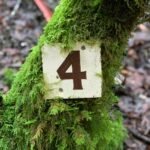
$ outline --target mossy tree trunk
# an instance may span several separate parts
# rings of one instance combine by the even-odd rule
[[[53,17],[46,27],[44,32],[39,41],[37,46],[33,47],[32,51],[18,73],[10,91],[3,98],[3,102],[0,125],[0,149],[5,150],[27,150],[31,149],[44,150],[94,150],[121,150],[125,134],[120,114],[116,110],[112,110],[112,106],[117,102],[117,98],[113,93],[112,88],[114,84],[114,78],[119,69],[122,58],[129,34],[137,22],[139,17],[144,14],[144,10],[149,0],[69,0],[62,0],[60,4],[57,8]],[[41,47],[45,44],[60,43],[63,50],[68,50],[78,42],[86,42],[91,40],[101,43],[102,57],[103,89],[102,98],[91,100],[92,99],[68,100],[58,99],[48,100],[44,99],[45,92],[42,69]]]

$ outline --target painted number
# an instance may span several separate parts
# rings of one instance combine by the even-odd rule
[[[72,89],[76,90],[80,90],[83,89],[82,84],[82,79],[86,79],[86,71],[82,72],[81,73],[80,57],[80,51],[74,51],[70,53],[58,69],[57,72],[60,78],[60,79],[65,80],[72,79],[73,81],[74,88]],[[72,64],[72,72],[66,72],[67,70]]]

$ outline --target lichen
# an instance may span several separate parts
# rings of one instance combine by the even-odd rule
[[[84,0],[62,0],[56,10],[52,19],[45,28],[45,30],[38,43],[37,46],[33,47],[31,52],[22,66],[15,79],[10,90],[3,98],[3,105],[1,108],[2,112],[0,122],[0,149],[5,150],[57,150],[118,150],[122,149],[122,145],[125,135],[125,131],[122,122],[122,118],[119,112],[112,109],[112,106],[118,102],[117,97],[113,94],[112,87],[114,84],[114,77],[119,70],[121,61],[128,37],[130,33],[137,21],[139,16],[143,14],[145,5],[149,2],[147,0]],[[46,100],[44,97],[46,90],[43,79],[42,68],[41,48],[45,44],[60,43],[63,51],[70,51],[76,42],[86,42],[89,41],[97,41],[101,43],[102,54],[103,88],[103,94],[102,98],[96,99],[86,99],[70,100],[60,99]]]

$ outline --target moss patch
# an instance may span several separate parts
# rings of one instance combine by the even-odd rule
[[[125,132],[122,123],[122,119],[120,115],[117,111],[112,110],[112,106],[118,101],[112,91],[112,87],[114,84],[114,78],[119,69],[124,50],[128,36],[136,23],[139,16],[143,14],[145,6],[149,0],[142,0],[86,0],[62,0],[55,13],[52,19],[45,28],[45,30],[39,41],[37,46],[33,47],[32,51],[21,68],[17,75],[10,91],[3,98],[3,107],[1,107],[0,132],[0,149],[7,150],[54,150],[118,150],[122,149],[122,143],[124,139]],[[41,48],[45,43],[61,43],[62,49],[64,51],[69,51],[74,45],[78,41],[82,42],[95,41],[102,43],[102,59],[103,81],[103,94],[102,98],[93,100],[89,99],[71,100],[56,99],[52,100],[45,100],[44,97],[46,90],[44,84],[42,71]]]

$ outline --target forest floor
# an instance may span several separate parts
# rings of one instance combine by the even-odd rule
[[[124,58],[121,73],[125,78],[122,86],[118,88],[116,92],[120,98],[119,107],[124,117],[124,124],[128,131],[129,135],[125,142],[125,150],[150,150],[150,24],[140,24],[131,34],[132,35],[128,42],[128,46],[126,50],[126,55]],[[36,44],[39,37],[46,22],[43,17],[42,14],[36,6],[33,1],[26,0],[22,1],[11,0],[3,1],[5,0],[0,0],[0,91],[6,93],[9,89],[15,73],[18,71],[25,58],[30,52],[31,47]],[[53,10],[56,5],[58,0],[47,0],[47,2]]]

